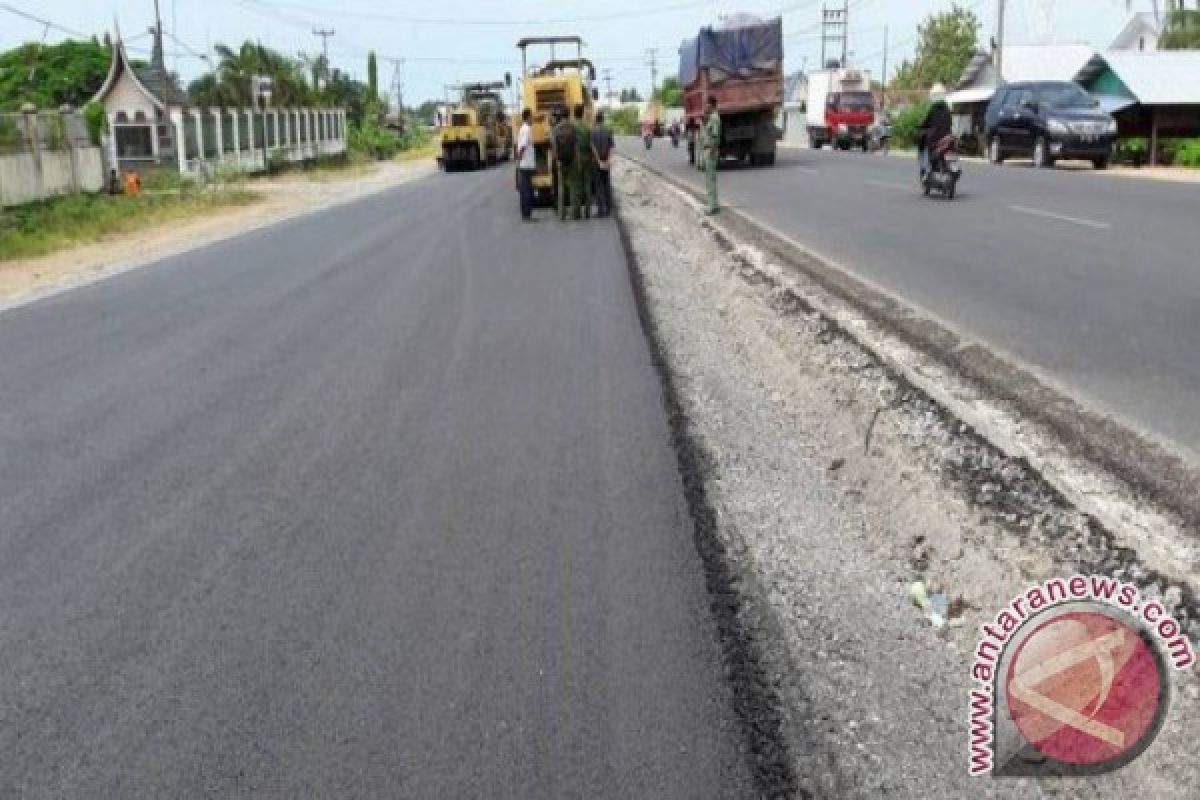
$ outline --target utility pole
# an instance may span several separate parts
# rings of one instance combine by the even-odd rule
[[[160,98],[163,108],[162,112],[166,123],[170,124],[167,102],[167,83],[168,79],[165,62],[165,55],[162,31],[162,25],[159,4],[159,0],[155,0],[154,4],[155,10],[155,40],[152,52],[157,52],[159,62],[152,65],[161,71]],[[154,136],[158,136],[158,129],[156,125]],[[179,146],[185,146],[181,142]]]
[[[886,96],[888,82],[887,80],[889,37],[889,28],[885,24],[884,29],[883,61],[881,77],[882,97],[882,105],[886,108],[887,104],[886,100]]]
[[[848,55],[848,0],[839,8],[822,7],[821,60],[820,69],[827,69],[829,64],[829,56],[831,52],[837,52],[837,47],[840,43],[841,59],[839,66],[845,67]]]
[[[1003,85],[1003,62],[1004,32],[1006,9],[1006,0],[997,0],[997,13],[996,32],[994,50],[994,66],[996,74],[996,81],[997,85]]]
[[[646,52],[649,60],[647,62],[651,69],[652,78],[650,95],[647,99],[649,103],[653,101],[657,85],[657,61],[656,57],[657,53],[657,48],[648,48]]]
[[[843,25],[844,29],[842,41],[842,54],[841,65],[843,68],[847,67],[848,61],[848,39],[849,25],[848,18],[849,0],[844,0],[842,12]]]
[[[611,85],[612,79],[612,72],[611,68],[605,68],[602,75],[606,85],[606,97],[610,108],[613,104],[613,96],[614,96]]]
[[[324,71],[328,74],[329,70],[329,65],[327,43],[328,38],[336,34],[334,29],[329,29],[313,28],[313,35],[322,38],[323,64]]]

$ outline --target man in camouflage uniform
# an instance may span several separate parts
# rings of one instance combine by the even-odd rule
[[[706,213],[710,215],[717,215],[719,208],[717,190],[717,168],[721,135],[721,121],[717,108],[717,101],[714,95],[708,97],[708,114],[701,130],[705,172],[706,191],[708,208]]]
[[[560,220],[567,220],[567,195],[572,195],[572,202],[578,203],[572,185],[576,159],[567,157],[565,153],[560,154],[559,143],[569,137],[575,138],[577,135],[566,111],[562,110],[555,113],[556,122],[552,130],[551,140],[553,160],[553,171],[557,208]]]
[[[578,103],[574,108],[574,122],[577,138],[577,149],[574,178],[575,182],[572,186],[572,219],[580,219],[581,203],[583,216],[590,218],[591,210],[592,163],[591,132],[585,121],[584,106]]]

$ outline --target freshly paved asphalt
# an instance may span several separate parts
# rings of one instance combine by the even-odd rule
[[[1192,460],[1200,460],[1200,288],[1200,186],[1102,175],[1071,169],[1035,170],[1026,162],[1010,162],[999,168],[982,163],[966,163],[959,196],[953,203],[922,198],[915,185],[915,159],[828,151],[781,149],[774,169],[722,169],[719,182],[721,200],[894,293],[957,330],[1015,358],[1094,407],[1166,443]],[[686,152],[660,139],[648,153],[636,139],[624,139],[620,148],[702,188],[702,175],[687,165]]]
[[[744,797],[752,792],[653,367],[640,327],[613,223],[519,225],[509,169],[482,174],[441,175],[344,207],[262,230],[0,314],[0,797],[115,797],[280,796],[448,798]]]

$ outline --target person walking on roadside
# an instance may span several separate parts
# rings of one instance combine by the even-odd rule
[[[708,99],[708,113],[702,131],[702,141],[705,170],[706,175],[707,215],[715,215],[719,211],[717,187],[717,168],[721,135],[721,120],[718,112],[716,96],[710,95]]]
[[[561,221],[567,220],[568,197],[576,212],[575,217],[579,218],[579,196],[575,186],[575,181],[578,140],[578,135],[565,109],[557,112],[557,121],[552,132],[552,149],[557,185],[556,189],[558,212]]]
[[[583,104],[577,104],[574,108],[574,122],[577,138],[577,153],[575,174],[576,186],[572,188],[573,195],[577,193],[579,200],[572,203],[573,219],[580,219],[580,207],[581,203],[583,217],[590,219],[592,202],[591,189],[593,170],[593,156],[591,146],[591,131],[585,122],[585,110]]]
[[[520,197],[520,208],[522,220],[528,222],[535,221],[532,214],[534,200],[532,183],[536,168],[536,155],[533,142],[532,119],[532,111],[527,108],[522,111],[522,124],[519,130],[517,144],[517,184]]]
[[[614,142],[611,130],[605,125],[603,111],[596,113],[595,124],[591,136],[591,149],[594,161],[594,182],[598,217],[608,217],[611,212],[611,157],[614,146]]]

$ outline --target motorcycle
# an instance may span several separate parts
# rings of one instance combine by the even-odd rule
[[[958,181],[961,177],[962,171],[957,139],[949,134],[934,145],[928,157],[928,166],[921,164],[920,181],[925,196],[929,196],[932,191],[936,190],[949,200],[954,198]]]
[[[868,130],[868,146],[871,151],[881,152],[886,155],[890,150],[890,143],[892,135],[892,126],[889,120],[882,119]]]

